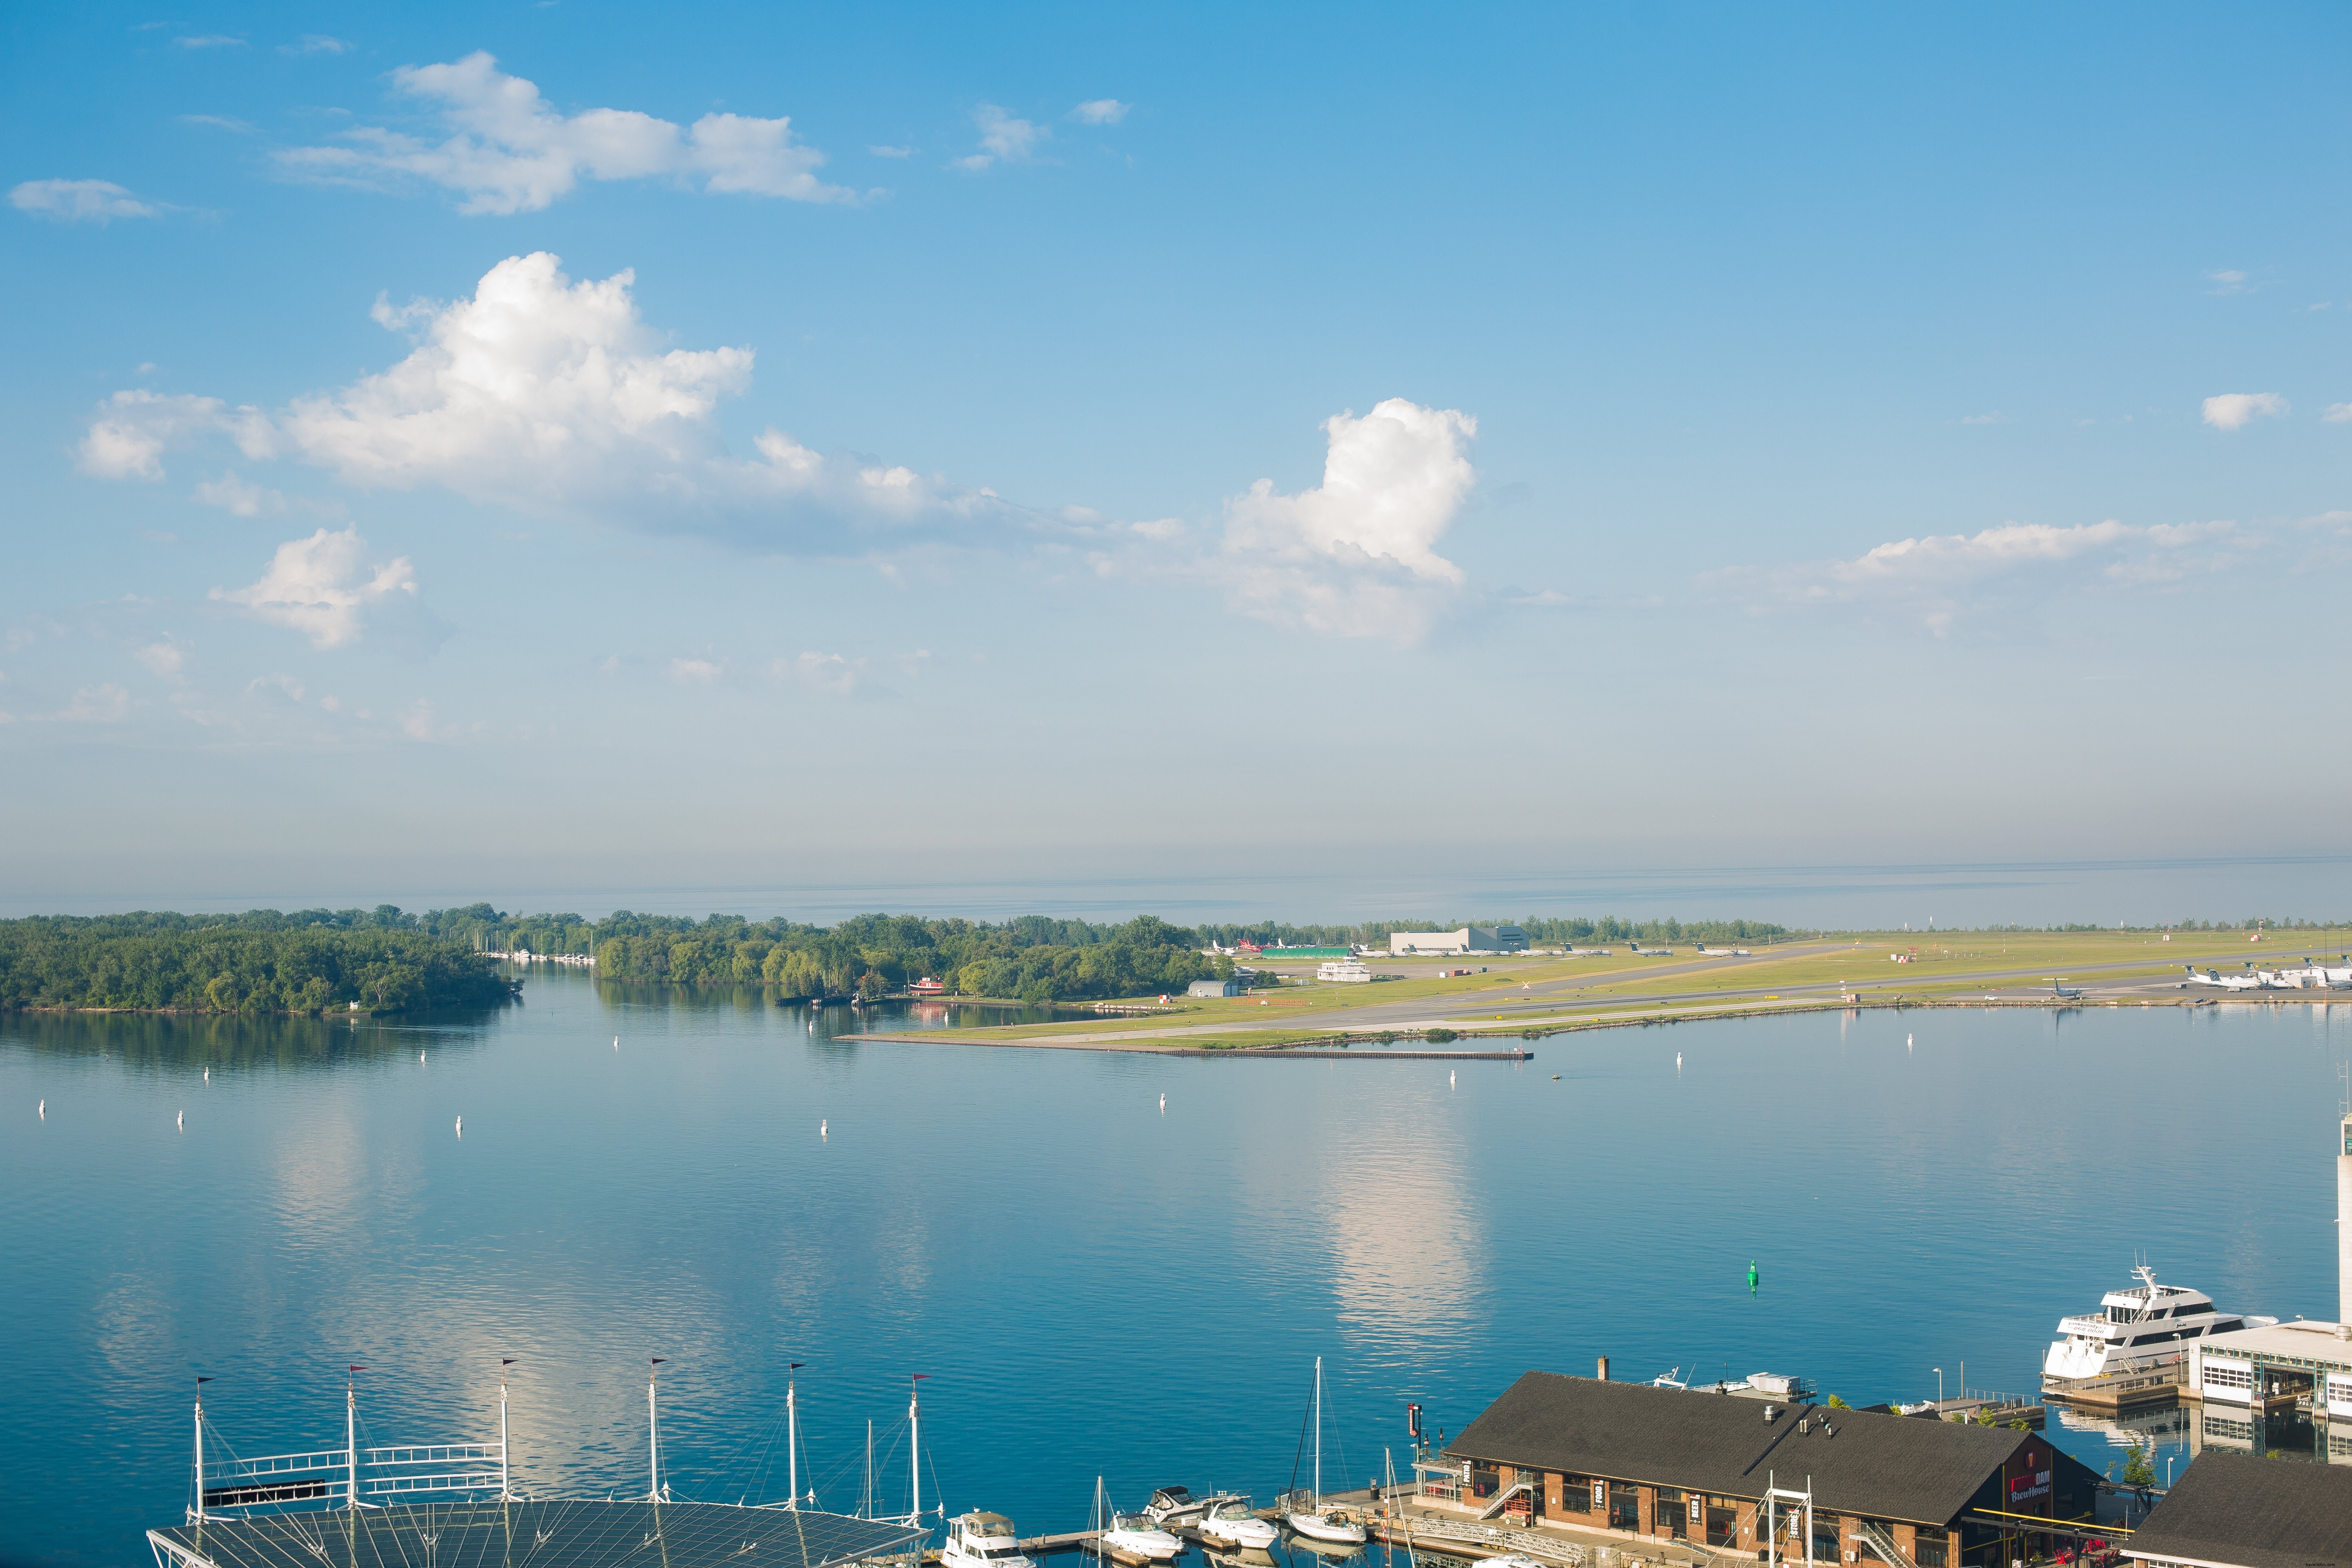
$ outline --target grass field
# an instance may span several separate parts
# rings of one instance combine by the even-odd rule
[[[1331,1040],[1338,1034],[1417,1036],[1433,1025],[1499,1045],[1528,1034],[1654,1019],[1849,1005],[1848,996],[1865,1005],[2057,1001],[2052,981],[2060,978],[2092,1002],[2182,1002],[2211,996],[2211,991],[2179,989],[2182,965],[2233,971],[2248,962],[2268,968],[2352,951],[2352,929],[2267,933],[2258,944],[2238,932],[1885,932],[1752,948],[1752,958],[1716,958],[1679,945],[1670,956],[1634,955],[1621,942],[1607,955],[1370,960],[1375,973],[1401,976],[1367,984],[1316,984],[1311,964],[1301,968],[1306,982],[1244,998],[1181,1000],[1171,1014],[924,1033],[927,1040],[1254,1049]],[[2268,1001],[2325,999],[2326,993],[2251,993]],[[1437,978],[1440,966],[1472,968],[1468,977]]]

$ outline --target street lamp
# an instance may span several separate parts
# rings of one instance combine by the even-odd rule
[[[1943,1369],[1937,1367],[1934,1369],[1938,1380],[1938,1396],[1937,1401],[1938,1412],[1940,1415],[1940,1407],[1943,1402]]]

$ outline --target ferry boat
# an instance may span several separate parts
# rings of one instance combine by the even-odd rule
[[[940,1554],[941,1568],[1035,1568],[1034,1562],[1021,1552],[1013,1522],[1005,1516],[994,1512],[976,1511],[957,1516],[949,1521],[948,1534]]]
[[[2133,1271],[2140,1283],[2105,1293],[2097,1313],[2064,1317],[2057,1324],[2059,1338],[2045,1353],[2044,1377],[2079,1380],[2149,1365],[2185,1352],[2189,1342],[2214,1334],[2276,1325],[2276,1318],[2221,1312],[2204,1292],[2158,1283],[2151,1268],[2143,1265]]]

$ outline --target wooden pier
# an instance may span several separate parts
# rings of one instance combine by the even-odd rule
[[[2043,1396],[2047,1402],[2113,1415],[2168,1408],[2180,1403],[2185,1391],[2187,1370],[2183,1363],[2079,1379],[2045,1379]]]

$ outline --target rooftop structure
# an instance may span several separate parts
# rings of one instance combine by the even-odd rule
[[[2352,1568],[2352,1469],[2209,1450],[2195,1458],[2123,1546],[2126,1556],[2143,1563],[2178,1568]]]
[[[2033,1432],[1799,1404],[1777,1404],[1678,1389],[1528,1372],[1452,1442],[1446,1455],[1462,1463],[1471,1507],[1524,1487],[1528,1511],[1567,1522],[1756,1552],[1790,1511],[1788,1493],[1801,1487],[1815,1546],[1843,1563],[1850,1550],[1883,1557],[1898,1551],[1922,1568],[1960,1568],[1963,1552],[2032,1528],[2030,1521],[2082,1519],[2091,1514],[2095,1476]],[[1802,1552],[1801,1535],[1780,1542],[1785,1552]],[[1769,1526],[1764,1500],[1780,1498]]]
[[[1525,950],[1529,942],[1524,929],[1508,924],[1492,928],[1467,926],[1450,931],[1400,931],[1390,934],[1391,955],[1517,952]]]

